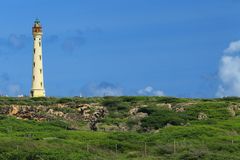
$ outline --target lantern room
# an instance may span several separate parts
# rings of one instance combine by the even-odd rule
[[[42,34],[42,29],[41,24],[39,20],[40,19],[36,19],[34,22],[34,25],[32,29],[33,34]]]

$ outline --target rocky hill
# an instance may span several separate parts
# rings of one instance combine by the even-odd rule
[[[46,98],[16,98],[0,97],[0,159],[227,159],[239,159],[240,154],[238,153],[240,145],[239,132],[240,134],[240,99],[235,97],[231,97],[219,99],[188,99],[168,97],[119,97],[87,98],[56,98],[52,97]]]

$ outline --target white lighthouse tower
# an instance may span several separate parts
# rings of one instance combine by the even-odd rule
[[[32,73],[32,88],[30,94],[31,97],[43,97],[45,96],[44,81],[43,76],[43,72],[42,53],[42,28],[39,20],[37,19],[36,19],[32,28],[32,32],[34,40],[33,57],[33,61],[32,68],[33,66]]]

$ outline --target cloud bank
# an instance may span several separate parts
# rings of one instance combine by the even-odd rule
[[[13,51],[15,52],[12,52],[13,53],[16,53],[15,50],[19,50],[23,49],[30,44],[31,44],[31,37],[27,36],[23,34],[13,34],[13,33],[8,36],[3,38],[2,36],[0,39],[0,46],[1,52],[7,53],[11,53],[8,51]]]
[[[60,49],[65,53],[73,53],[79,50],[86,42],[86,34],[90,32],[96,32],[95,30],[91,29],[81,29],[83,30],[78,29],[80,30],[69,31],[60,35],[58,34],[46,35],[43,37],[43,41],[44,45],[49,46],[56,45],[54,46],[56,49]],[[32,47],[33,39],[31,35],[19,34],[12,33],[5,37],[0,37],[0,53],[8,54],[11,53],[11,54],[18,53],[22,50],[28,47]]]
[[[240,96],[240,51],[240,39],[239,41],[235,41],[230,43],[228,48],[224,50],[224,54],[225,53],[221,58],[219,69],[219,77],[221,82],[218,88],[218,90],[216,94],[217,97],[234,96]]]
[[[80,89],[80,96],[87,97],[95,97],[114,96],[125,96],[129,95],[136,96],[165,96],[164,92],[163,91],[154,89],[152,86],[148,86],[142,89],[136,90],[130,90],[122,87],[118,84],[114,84],[109,82],[102,82],[98,83],[90,83],[84,86]]]
[[[12,81],[9,75],[10,74],[5,73],[1,73],[0,76],[0,95],[2,95],[7,96],[5,95],[12,96],[17,96],[21,94],[22,94],[20,85],[13,82]]]
[[[240,40],[236,41],[234,41],[230,43],[228,48],[223,51],[226,53],[226,54],[239,52],[240,50]]]
[[[90,97],[96,97],[97,95],[97,97],[101,96],[99,97],[108,96],[122,96],[123,94],[123,90],[120,86],[107,82],[103,82],[99,83],[91,83],[84,86],[81,90],[81,91],[80,95]]]
[[[137,91],[138,96],[139,95],[150,96],[164,96],[164,92],[160,90],[156,90],[152,87],[150,86],[148,86],[144,88]]]

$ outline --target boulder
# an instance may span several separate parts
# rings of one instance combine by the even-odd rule
[[[232,117],[236,116],[236,114],[239,110],[239,109],[238,105],[230,105],[228,108],[229,113]]]
[[[60,117],[64,117],[64,113],[60,111],[54,111],[53,109],[49,109],[47,113],[50,114]]]
[[[184,112],[186,110],[182,107],[178,108],[176,108],[176,112]]]
[[[198,115],[198,120],[207,120],[208,118],[207,114],[206,114],[202,112],[201,111]]]
[[[56,106],[59,108],[63,108],[68,107],[64,104],[57,104]]]
[[[159,103],[161,104],[157,104],[156,106],[166,108],[164,109],[172,110],[172,105],[169,103]]]
[[[15,115],[20,111],[20,107],[15,105],[14,106],[13,105],[9,111],[9,115]]]
[[[132,115],[136,115],[139,109],[140,108],[133,108],[129,110],[129,114]]]

